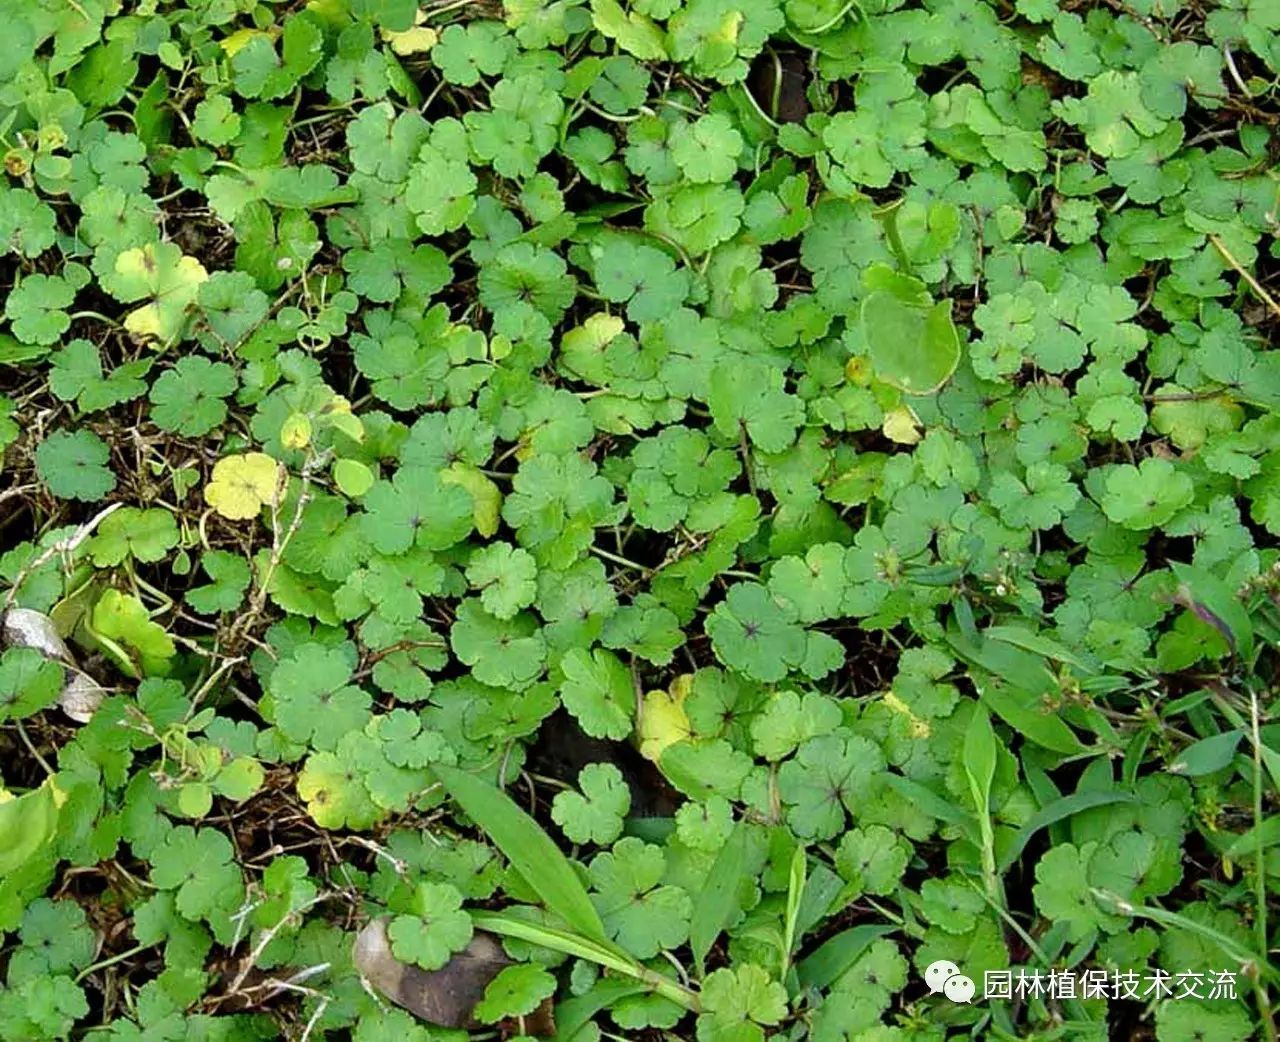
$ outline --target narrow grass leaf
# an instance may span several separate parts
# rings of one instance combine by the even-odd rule
[[[698,895],[690,925],[690,945],[698,971],[702,974],[706,956],[720,934],[730,922],[738,909],[738,886],[745,868],[747,831],[748,825],[739,821],[715,860]]]
[[[607,944],[608,939],[600,917],[575,871],[563,854],[541,827],[503,792],[463,770],[438,764],[434,770],[449,793],[515,867],[552,912],[585,937]]]
[[[1114,790],[1080,792],[1060,797],[1037,811],[1016,834],[1012,843],[1004,852],[999,865],[1000,871],[1004,872],[1016,862],[1031,839],[1039,830],[1064,820],[1082,811],[1111,804],[1136,802],[1132,793]]]

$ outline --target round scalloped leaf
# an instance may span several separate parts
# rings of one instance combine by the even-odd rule
[[[51,493],[59,498],[92,501],[100,499],[116,487],[116,477],[107,464],[111,453],[106,443],[91,431],[81,430],[75,432],[57,431],[45,439],[36,450],[36,471]]]
[[[274,459],[259,451],[221,458],[214,467],[211,479],[204,489],[205,500],[222,516],[231,520],[242,520],[256,517],[264,506],[277,502],[283,477],[283,467]]]

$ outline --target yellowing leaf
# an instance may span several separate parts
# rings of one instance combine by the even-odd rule
[[[567,332],[565,336],[566,346],[577,346],[582,341],[590,342],[597,350],[607,345],[624,330],[624,321],[620,316],[607,314],[602,312],[589,316],[581,326]]]
[[[159,309],[155,304],[148,304],[134,310],[127,315],[124,322],[124,328],[137,339],[157,338],[162,339],[163,325]]]
[[[462,486],[473,498],[473,516],[477,532],[486,538],[491,536],[497,531],[503,495],[495,483],[474,467],[460,462],[456,462],[439,474],[444,483]]]
[[[382,40],[391,44],[392,50],[398,55],[404,56],[429,52],[438,41],[438,33],[433,29],[425,25],[427,13],[419,8],[415,14],[413,27],[403,31],[380,30]]]
[[[243,520],[255,517],[264,505],[276,502],[281,482],[281,468],[277,461],[262,453],[253,452],[224,458],[215,465],[211,480],[204,489],[205,500],[222,516],[232,520]]]
[[[330,26],[337,28],[343,28],[348,24],[349,18],[346,0],[308,0],[305,9]]]
[[[193,257],[183,255],[179,247],[172,243],[160,242],[125,250],[116,257],[115,278],[119,298],[129,301],[151,296],[152,301],[132,311],[125,319],[125,328],[138,339],[155,338],[164,342],[171,341],[181,332],[201,284],[208,279],[208,273],[201,263]]]
[[[404,56],[429,52],[438,41],[438,35],[435,30],[424,26],[417,26],[402,32],[383,32],[383,38],[389,42],[394,53]]]
[[[888,691],[883,696],[884,703],[892,711],[906,716],[909,721],[909,730],[912,738],[928,738],[932,732],[927,720],[919,716],[898,696],[893,691]]]
[[[656,763],[668,746],[691,737],[691,726],[683,704],[692,686],[692,675],[685,674],[676,678],[671,685],[670,691],[648,691],[643,697],[638,731],[641,755]]]
[[[622,333],[624,326],[623,320],[618,316],[601,312],[590,316],[580,325],[567,331],[561,341],[561,363],[574,375],[590,383],[603,386],[610,382],[610,368],[606,358],[605,351],[609,344]]]
[[[335,394],[322,411],[321,415],[324,421],[357,443],[362,442],[364,437],[364,429],[362,421],[351,412],[351,404],[345,397]]]
[[[281,430],[281,442],[286,448],[299,449],[304,448],[311,440],[312,426],[309,417],[302,413],[293,413],[285,420]]]
[[[203,282],[208,274],[197,259],[183,254],[173,243],[148,243],[142,246],[124,250],[115,259],[115,275],[131,300],[148,293],[158,296],[174,284],[182,282]]]
[[[59,808],[66,800],[66,795],[57,786],[54,778],[49,778],[37,789],[15,799],[6,792],[0,800],[0,879],[22,867],[44,847],[53,841]]]
[[[847,381],[856,386],[864,387],[870,384],[872,377],[872,372],[869,359],[861,356],[854,356],[847,361],[845,367],[845,376]]]
[[[346,459],[337,459],[333,465],[332,472],[334,480],[343,493],[352,498],[358,498],[366,493],[373,484],[374,476],[370,469],[364,464],[356,460]]]
[[[176,645],[163,627],[150,619],[145,606],[138,598],[115,589],[106,589],[92,610],[92,632],[113,652],[122,668],[133,671],[135,676],[164,674],[168,668],[168,662],[176,653]],[[121,642],[134,650],[137,655],[130,655],[120,646]],[[141,673],[136,669],[141,665]]]
[[[647,17],[637,12],[627,12],[614,0],[592,0],[592,14],[594,27],[605,36],[615,40],[622,49],[642,60],[663,60],[668,57],[665,42],[665,34]]]
[[[718,32],[708,34],[706,38],[708,42],[736,45],[744,19],[742,11],[728,11],[721,22],[721,26]]]
[[[204,281],[208,278],[208,273],[201,263],[193,257],[183,255],[178,262],[177,267],[178,274],[174,281],[192,284],[197,284]]]
[[[228,57],[232,57],[245,46],[255,37],[264,37],[268,39],[273,38],[271,33],[261,30],[245,28],[231,34],[220,41],[220,45]]]
[[[909,407],[902,405],[886,413],[882,428],[883,432],[887,438],[899,444],[912,445],[917,443],[921,440],[922,436],[916,417]]]

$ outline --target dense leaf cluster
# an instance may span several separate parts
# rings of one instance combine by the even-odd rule
[[[67,665],[12,639],[0,655],[0,1039],[441,1041],[466,1033],[422,1023],[362,985],[351,939],[379,915],[395,958],[424,972],[449,968],[481,929],[503,933],[510,958],[472,1014],[512,1038],[553,995],[561,1037],[864,1042],[979,1037],[1274,1039],[1280,726],[1274,720],[1280,593],[1280,268],[1280,10],[1272,0],[993,3],[986,0],[309,0],[0,0],[0,316],[0,606],[45,613],[108,695],[82,726],[60,714]],[[984,970],[1240,974],[1235,997],[1049,998],[957,1005],[924,989],[923,968],[945,958],[981,983]]]

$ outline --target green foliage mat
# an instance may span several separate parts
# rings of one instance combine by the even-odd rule
[[[560,1039],[865,1042],[959,1038],[1275,1040],[1280,724],[1274,722],[1280,629],[1280,246],[1280,9],[1275,0],[629,0],[297,0],[0,0],[0,474],[0,605],[64,637],[81,673],[13,634],[0,659],[0,1038],[8,1042],[305,1039],[412,1042],[543,1032],[552,1000]],[[456,1026],[431,1026],[393,1003],[406,971],[464,973],[460,952],[483,933],[506,945]],[[1136,990],[984,997],[986,972],[1133,978]],[[923,971],[943,959],[976,982],[972,1003],[932,993]],[[354,962],[353,938],[374,917],[395,959],[376,972]],[[69,682],[105,696],[87,724],[73,719]]]

